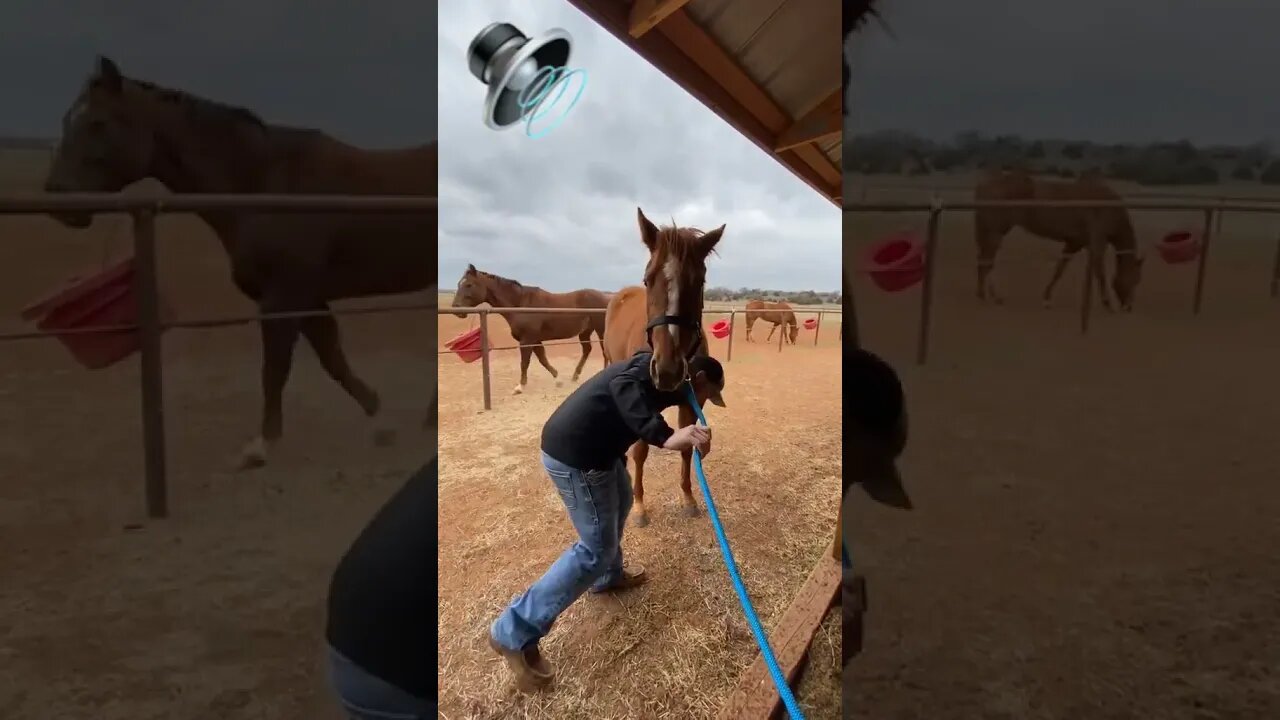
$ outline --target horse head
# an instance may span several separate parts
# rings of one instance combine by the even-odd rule
[[[1112,287],[1121,308],[1124,312],[1132,312],[1137,287],[1141,281],[1142,269],[1145,262],[1145,255],[1140,255],[1137,250],[1122,250],[1116,252],[1116,267]]]
[[[721,238],[725,225],[705,233],[696,229],[671,226],[656,227],[637,207],[638,222],[642,241],[651,253],[644,274],[648,320],[646,332],[653,354],[650,369],[656,388],[665,391],[675,390],[688,376],[688,359],[698,351],[703,341],[701,323],[707,259]]]
[[[154,134],[135,97],[137,93],[133,83],[124,77],[114,62],[104,57],[99,57],[94,71],[83,85],[82,90],[63,115],[61,136],[54,152],[45,184],[46,192],[116,192],[148,175],[153,160]],[[83,228],[92,224],[92,213],[65,211],[51,214],[68,227]]]
[[[469,308],[478,306],[481,302],[487,302],[488,289],[479,272],[473,264],[469,264],[458,282],[456,291],[451,302],[451,307]],[[467,318],[467,313],[453,313],[457,318]]]

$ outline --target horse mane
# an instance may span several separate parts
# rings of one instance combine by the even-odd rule
[[[186,91],[162,86],[148,81],[130,78],[128,82],[145,93],[154,97],[163,102],[179,105],[195,120],[221,124],[248,125],[265,130],[269,128],[268,124],[255,112],[247,108],[205,98]]]
[[[540,288],[533,286],[527,286],[519,281],[482,270],[476,269],[476,275],[508,285],[513,286],[517,289],[539,290]]]
[[[691,256],[691,252],[696,245],[696,240],[706,234],[703,230],[693,227],[680,227],[672,220],[671,224],[657,227],[657,245],[664,248],[669,254],[673,255],[682,262]],[[713,247],[710,253],[718,255],[718,253]]]

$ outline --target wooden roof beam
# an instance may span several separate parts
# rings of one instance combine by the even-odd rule
[[[683,10],[676,10],[656,29],[700,68],[713,78],[752,115],[769,129],[772,136],[770,146],[776,144],[776,139],[793,124],[791,118],[706,31]],[[818,147],[803,143],[789,149],[805,164],[809,166],[829,187],[840,187],[843,178],[841,172]],[[827,190],[828,197],[835,195]]]
[[[639,38],[649,31],[656,27],[669,16],[682,8],[690,0],[636,0],[630,11],[628,32],[632,38]]]
[[[841,88],[836,88],[816,106],[780,134],[774,148],[775,152],[781,152],[808,143],[819,142],[838,135],[842,133],[842,103]]]

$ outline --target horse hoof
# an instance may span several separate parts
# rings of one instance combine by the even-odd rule
[[[236,465],[236,471],[246,471],[258,469],[266,466],[266,458],[264,453],[245,449]]]
[[[374,430],[372,437],[373,446],[381,448],[390,447],[396,443],[397,438],[397,434],[395,430],[390,428],[380,428]]]
[[[696,505],[684,506],[683,512],[684,516],[688,518],[695,518],[701,516],[701,511]]]
[[[558,388],[563,387],[564,383],[564,381],[558,378],[554,381],[554,386]]]
[[[512,391],[512,395],[519,395],[523,393],[524,385],[517,385]]]
[[[649,523],[649,521],[646,514],[641,514],[636,516],[632,519],[632,523],[634,527],[646,527]]]

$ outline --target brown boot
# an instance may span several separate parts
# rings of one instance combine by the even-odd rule
[[[595,594],[615,592],[638,587],[646,583],[647,579],[643,566],[631,565],[623,568],[622,575],[614,582],[604,587],[590,587],[590,592]]]
[[[536,644],[531,645],[523,650],[511,650],[499,645],[490,633],[489,638],[489,645],[497,653],[503,657],[514,676],[517,687],[521,690],[527,692],[532,692],[546,686],[551,680],[553,676],[553,671],[549,663],[542,657]]]

